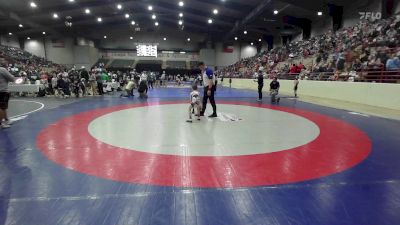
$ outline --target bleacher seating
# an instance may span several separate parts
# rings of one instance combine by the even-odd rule
[[[135,60],[116,59],[114,60],[113,60],[109,66],[109,68],[122,68],[120,69],[132,68],[135,62]]]
[[[184,61],[167,61],[167,68],[172,69],[186,69],[186,62]]]
[[[105,67],[109,62],[111,60],[104,58],[100,58],[96,63],[94,66],[99,67],[101,66],[101,68],[104,64]]]
[[[198,67],[196,66],[200,63],[197,61],[190,61],[190,69],[194,69]]]
[[[379,82],[395,82],[400,80],[400,67],[399,63],[400,51],[400,14],[399,16],[373,21],[362,21],[352,27],[343,28],[335,32],[331,31],[319,36],[313,37],[311,39],[289,43],[281,47],[275,48],[269,51],[262,52],[253,57],[243,59],[232,65],[217,71],[220,75],[243,78],[252,78],[261,66],[264,72],[271,76],[277,76],[281,78],[290,78],[292,79],[300,74],[302,78],[324,80],[339,80]],[[300,73],[289,71],[293,64],[297,64],[301,61],[305,66]]]

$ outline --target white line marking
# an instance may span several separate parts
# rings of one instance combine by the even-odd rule
[[[349,112],[349,114],[362,116],[365,117],[371,117],[368,115],[356,112]]]
[[[36,103],[40,105],[41,105],[41,107],[32,111],[25,113],[13,116],[14,117],[10,117],[10,119],[12,119],[23,116],[39,111],[43,109],[45,105],[43,103],[35,101],[21,100],[13,100],[15,99],[9,101],[18,101],[27,102]]]
[[[25,118],[29,116],[27,115],[23,115],[25,116],[14,117],[10,118],[10,122],[14,122],[25,119]]]

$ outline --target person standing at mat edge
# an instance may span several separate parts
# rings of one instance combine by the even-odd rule
[[[257,75],[257,79],[256,81],[258,84],[258,94],[259,96],[258,101],[261,102],[263,97],[262,92],[264,85],[264,81],[263,68],[261,67],[260,66],[259,71]]]
[[[213,118],[217,117],[217,109],[214,96],[215,96],[215,76],[213,70],[205,66],[204,62],[199,62],[198,66],[201,71],[203,77],[204,87],[203,106],[202,111],[200,115],[203,116],[206,110],[207,102],[209,98],[211,104],[213,108],[213,113],[208,117]]]
[[[13,82],[15,81],[15,77],[8,72],[4,67],[0,67],[0,125],[1,129],[5,129],[10,127],[10,124],[7,115],[8,104],[10,96],[9,92],[8,91],[8,84],[9,82]]]

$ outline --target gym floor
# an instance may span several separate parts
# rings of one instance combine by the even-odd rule
[[[219,88],[216,95],[219,117],[214,119],[203,117],[191,124],[187,122],[189,88],[167,88],[150,90],[148,99],[120,98],[116,95],[72,99],[37,98],[33,99],[18,98],[11,100],[9,114],[15,121],[12,128],[0,131],[0,224],[13,225],[245,225],[386,225],[400,224],[400,121],[308,103],[284,96],[279,105],[269,103],[268,95],[262,103],[256,102],[257,92],[225,88]],[[207,114],[211,114],[209,104]]]

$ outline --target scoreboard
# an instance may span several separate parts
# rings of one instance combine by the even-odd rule
[[[136,45],[137,55],[139,57],[157,57],[157,45],[142,44],[138,44]]]

